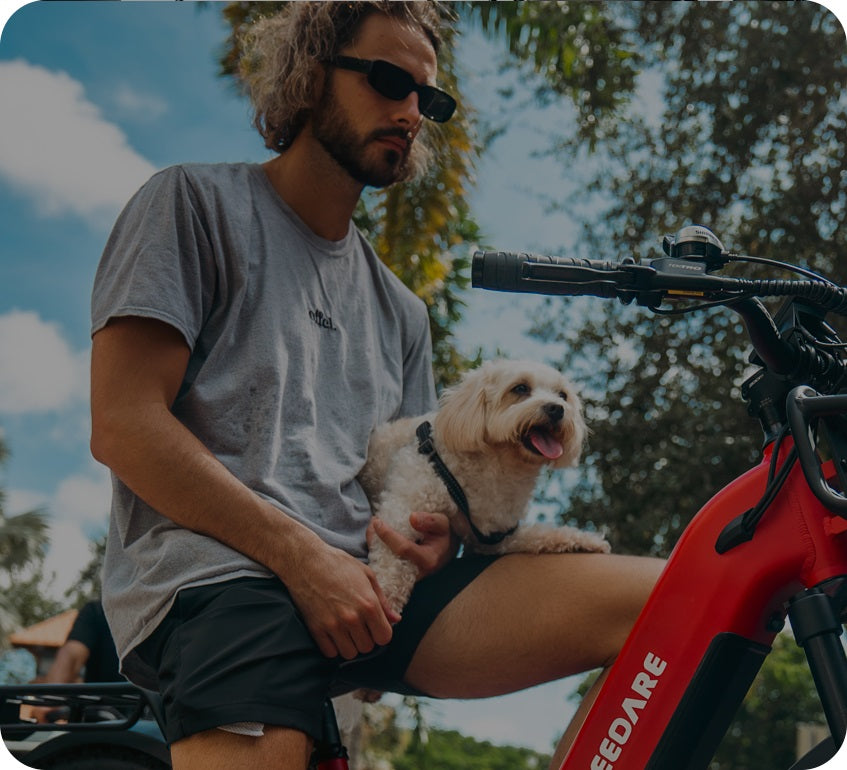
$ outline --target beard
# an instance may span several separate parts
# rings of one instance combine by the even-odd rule
[[[326,87],[319,103],[312,116],[312,133],[330,157],[353,179],[361,185],[380,188],[409,179],[417,173],[421,151],[410,141],[405,150],[393,149],[376,142],[380,137],[395,136],[408,141],[407,130],[399,127],[375,130],[363,138],[357,135],[349,115],[337,101],[331,82],[327,82]]]

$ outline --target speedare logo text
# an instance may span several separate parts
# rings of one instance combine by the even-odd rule
[[[625,746],[630,739],[641,712],[646,706],[660,677],[665,670],[667,662],[649,652],[645,658],[641,671],[635,676],[630,689],[631,694],[625,697],[621,705],[621,715],[615,718],[609,726],[607,733],[601,742],[598,751],[594,756],[590,766],[591,770],[614,770],[615,763],[622,757]]]

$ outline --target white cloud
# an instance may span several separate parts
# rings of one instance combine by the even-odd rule
[[[56,324],[45,322],[35,312],[14,311],[0,316],[0,413],[19,414],[61,409],[85,399],[88,394],[88,352],[80,353],[72,350]]]
[[[97,106],[86,99],[82,84],[63,72],[51,71],[19,59],[0,63],[0,102],[3,106],[3,139],[0,143],[0,175],[31,198],[42,215],[52,216],[70,213],[80,216],[99,226],[111,220],[132,194],[156,169],[129,146],[125,135],[118,127],[104,120]]]
[[[83,569],[88,565],[92,558],[89,538],[78,525],[68,522],[59,521],[52,524],[50,530],[51,546],[44,561],[43,574],[48,580],[52,579],[47,590],[52,598],[62,601],[67,590],[74,585]]]
[[[112,488],[110,474],[104,466],[93,464],[90,475],[77,475],[66,478],[60,483],[48,505],[55,518],[67,522],[73,522],[90,532],[94,532],[103,528],[109,512]]]
[[[14,515],[36,508],[42,508],[48,513],[50,545],[45,559],[43,572],[46,577],[55,576],[48,590],[53,598],[62,600],[64,593],[76,580],[81,572],[91,560],[90,542],[106,531],[111,497],[111,482],[108,470],[93,461],[88,469],[61,481],[52,494],[13,488],[8,490],[6,509],[9,515]]]
[[[121,113],[133,118],[147,121],[155,119],[167,112],[168,106],[166,102],[153,94],[139,92],[126,82],[117,87],[112,96],[115,105],[120,109]]]
[[[6,491],[6,495],[4,509],[7,515],[16,515],[28,511],[39,508],[47,509],[49,505],[49,496],[41,492],[11,488]]]

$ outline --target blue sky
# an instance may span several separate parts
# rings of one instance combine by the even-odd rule
[[[42,505],[51,513],[53,545],[47,567],[57,574],[54,589],[59,595],[88,560],[87,541],[105,528],[110,490],[108,474],[88,456],[89,294],[94,271],[113,220],[129,196],[158,168],[185,161],[263,161],[268,155],[250,124],[248,106],[229,82],[216,77],[216,58],[227,32],[216,2],[202,8],[187,2],[52,2],[19,6],[19,2],[2,5],[7,22],[0,39],[0,102],[3,106],[0,164],[0,430],[13,456],[0,471],[8,515]],[[540,115],[531,110],[511,114],[507,131],[480,165],[473,209],[489,243],[501,248],[562,253],[576,236],[575,224],[564,214],[546,215],[527,190],[563,191],[572,183],[561,168],[531,157],[532,150],[544,146],[544,127],[568,120],[569,110],[563,106]],[[524,743],[547,751],[571,707],[563,701],[570,686],[560,684],[483,704],[436,707],[438,720],[489,740]],[[530,357],[552,356],[523,337],[535,298],[473,292],[459,338],[460,347],[470,353],[480,346]],[[461,44],[464,89],[482,115],[497,118],[497,50],[469,31]]]

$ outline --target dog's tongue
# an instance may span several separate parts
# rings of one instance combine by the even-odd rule
[[[552,435],[543,430],[535,429],[530,432],[530,441],[540,454],[546,458],[552,460],[558,459],[563,454],[564,449],[561,443],[556,440]]]

